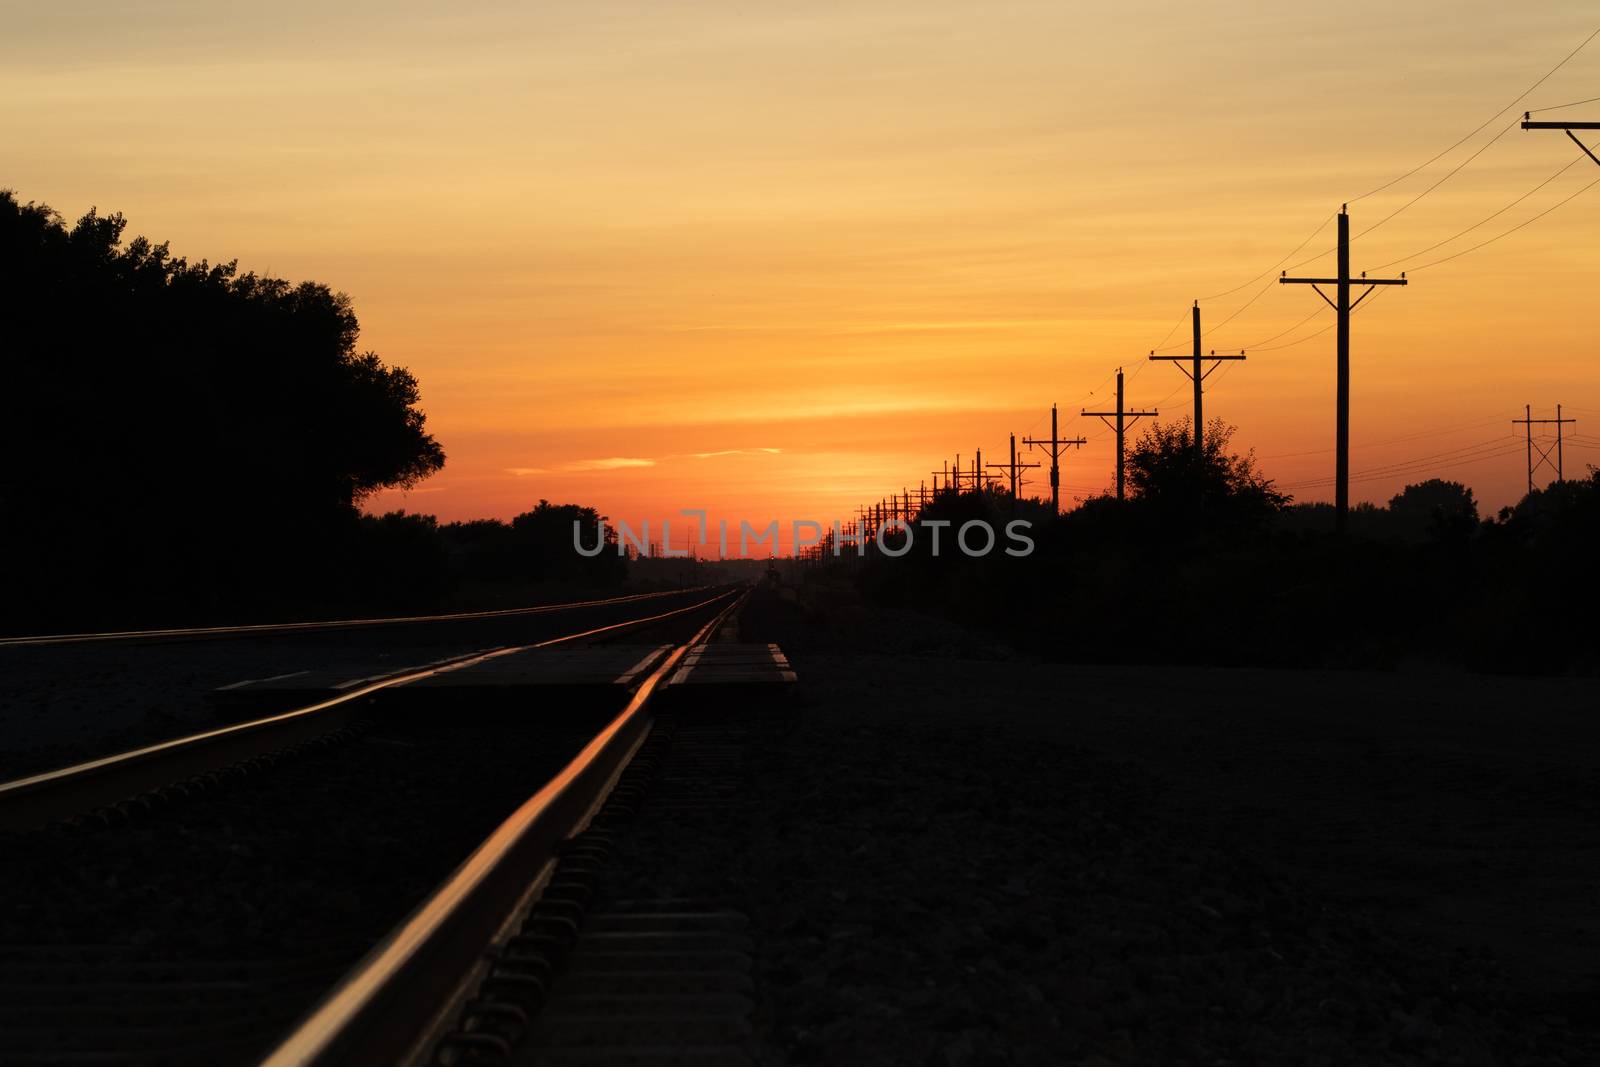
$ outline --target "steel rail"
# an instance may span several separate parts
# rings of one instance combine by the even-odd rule
[[[207,640],[376,628],[385,626],[460,621],[475,621],[546,614],[583,608],[605,606],[678,595],[704,590],[710,586],[697,586],[683,589],[546,605],[429,615],[391,616],[335,620],[318,620],[301,622],[249,624],[232,626],[156,629],[26,636],[0,638],[0,648],[51,645],[127,642],[131,643],[182,640]]]
[[[510,816],[420,905],[332,989],[262,1063],[262,1067],[325,1067],[353,1063],[410,1064],[423,1055],[487,963],[487,950],[507,934],[535,900],[554,863],[557,846],[583,829],[608,796],[612,786],[652,729],[647,709],[652,696],[692,646],[705,641],[743,601],[745,593],[677,648],[645,679],[624,709],[566,767]]]
[[[143,794],[177,781],[336,731],[360,718],[364,699],[375,692],[520,652],[601,637],[611,637],[695,612],[734,594],[730,589],[683,608],[594,628],[525,645],[469,654],[421,669],[392,675],[311,705],[87,761],[0,784],[0,831],[23,830]]]

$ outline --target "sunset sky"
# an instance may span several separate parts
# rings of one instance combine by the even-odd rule
[[[634,522],[700,506],[731,519],[831,519],[925,477],[956,453],[1002,460],[1008,434],[1047,433],[1053,400],[1091,444],[1066,460],[1064,497],[1081,497],[1111,483],[1111,438],[1078,408],[1110,404],[1114,368],[1127,368],[1130,404],[1187,414],[1188,381],[1145,353],[1187,344],[1187,307],[1199,297],[1209,326],[1259,296],[1205,344],[1253,352],[1212,378],[1206,404],[1298,499],[1331,499],[1333,463],[1334,342],[1331,313],[1309,289],[1251,280],[1305,241],[1293,263],[1329,249],[1342,200],[1358,236],[1501,134],[1471,165],[1353,246],[1355,269],[1414,272],[1353,319],[1352,498],[1380,500],[1432,473],[1467,481],[1490,508],[1514,501],[1526,478],[1510,419],[1562,403],[1600,441],[1600,382],[1592,311],[1600,274],[1600,189],[1476,253],[1422,266],[1503,232],[1600,178],[1563,134],[1507,129],[1523,110],[1600,97],[1600,39],[1454,153],[1379,194],[1356,198],[1430,158],[1506,106],[1597,28],[1593,4],[1472,2],[1226,3],[660,3],[386,3],[70,3],[10,6],[0,41],[0,185],[75,218],[94,204],[190,258],[239,259],[242,268],[325,282],[353,297],[367,347],[415,373],[448,466],[418,489],[368,502],[455,518],[508,517],[542,498],[585,503]],[[1546,186],[1457,241],[1416,254],[1505,206],[1572,162]],[[1600,460],[1600,448],[1569,445],[1568,474]],[[1541,116],[1600,119],[1600,102]],[[1299,272],[1332,273],[1331,252]],[[1410,473],[1362,476],[1416,459]]]

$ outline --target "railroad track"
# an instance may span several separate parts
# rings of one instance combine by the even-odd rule
[[[144,632],[122,641],[0,646],[0,731],[9,741],[0,752],[0,782],[15,780],[205,732],[219,724],[294,710],[346,693],[365,683],[445,665],[480,653],[533,644],[663,613],[708,599],[718,588],[711,587],[556,606],[527,612],[433,618],[428,621],[330,631],[295,631],[285,634],[235,634],[230,641],[213,638],[149,640]],[[267,694],[263,682],[285,675],[290,678],[320,677],[327,683],[322,690],[278,684]]]
[[[125,814],[161,799],[151,793],[165,786],[235,763],[247,761],[348,728],[364,714],[367,701],[380,691],[391,690],[446,671],[462,669],[527,650],[619,637],[703,610],[728,594],[720,592],[687,607],[634,617],[621,622],[586,628],[530,644],[455,655],[416,670],[403,670],[371,679],[330,698],[269,716],[168,740],[0,784],[0,832],[21,830],[107,805],[118,805]]]
[[[0,930],[0,1047],[5,1062],[248,1062],[364,950],[368,956],[271,1056],[274,1063],[389,1063],[428,1038],[396,1020],[447,1024],[487,947],[539,895],[562,843],[581,831],[649,730],[651,700],[697,644],[715,632],[742,599],[730,590],[685,607],[385,678],[315,705],[0,785],[0,820],[14,832],[121,798],[96,820],[13,835],[4,842],[12,872]],[[371,700],[500,669],[521,654],[670,626],[694,632],[644,660],[621,710],[603,706],[551,721],[418,713],[418,708],[363,724]],[[227,780],[297,744],[309,750],[244,788],[227,788]],[[174,814],[146,819],[140,813],[176,803]],[[429,894],[439,875],[470,853],[468,860]],[[206,801],[182,803],[183,792],[206,790]],[[419,899],[423,900],[398,927],[394,920]]]
[[[276,637],[404,628],[448,624],[498,622],[573,612],[582,609],[638,604],[680,595],[686,590],[668,591],[514,608],[427,615],[387,616],[265,624],[92,632],[0,637],[0,648],[16,648],[100,644],[141,644]],[[711,587],[697,587],[686,591],[691,592]]]

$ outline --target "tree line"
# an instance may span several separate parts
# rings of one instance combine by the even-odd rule
[[[437,602],[451,585],[493,572],[514,582],[615,583],[617,570],[565,571],[571,547],[550,532],[593,510],[542,503],[514,521],[439,525],[430,516],[362,516],[359,504],[379,489],[412,486],[444,466],[445,451],[427,430],[416,377],[359,345],[359,324],[349,298],[325,285],[242,272],[236,263],[192,262],[141,236],[126,241],[124,216],[91,210],[71,224],[49,208],[0,189],[0,404],[0,556],[7,584],[0,624],[14,630],[286,618],[328,611]]]
[[[1408,486],[1385,505],[1353,508],[1348,537],[1334,536],[1331,505],[1294,503],[1261,473],[1252,454],[1232,448],[1233,428],[1216,419],[1204,429],[1202,456],[1196,456],[1189,420],[1149,426],[1127,454],[1129,499],[1099,496],[1058,517],[1044,501],[1011,499],[999,491],[941,493],[923,517],[950,521],[1032,519],[1037,549],[1029,557],[933,555],[916,542],[903,558],[872,557],[851,572],[870,600],[933,611],[1000,632],[1021,647],[1049,656],[1088,661],[1375,667],[1440,664],[1518,672],[1600,672],[1600,650],[1577,620],[1600,586],[1600,471],[1538,490],[1494,516],[1480,516],[1471,489],[1439,478]]]

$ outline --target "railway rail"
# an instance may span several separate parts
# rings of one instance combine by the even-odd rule
[[[535,648],[545,648],[619,636],[698,612],[728,595],[720,592],[685,607],[586,629],[530,644],[459,655],[417,670],[404,671],[369,681],[329,699],[269,716],[184,736],[7,782],[0,784],[0,832],[21,830],[106,805],[142,803],[156,789],[231,763],[249,760],[347,728],[364,713],[366,701],[380,691],[415,682],[444,671],[457,670]]]
[[[266,1067],[302,1067],[360,1062],[426,1063],[439,1040],[450,1030],[491,969],[497,949],[511,939],[551,881],[566,843],[575,842],[605,801],[624,770],[651,732],[651,701],[692,650],[706,641],[743,604],[743,595],[712,618],[689,641],[679,645],[644,678],[623,710],[561,771],[504,821],[443,884],[336,986],[263,1062]]]
[[[579,609],[638,603],[680,595],[684,590],[666,591],[515,608],[425,615],[395,616],[224,626],[90,632],[0,637],[0,649],[83,644],[152,643],[175,641],[220,640],[367,630],[397,627],[516,619],[569,612]]]
[[[345,746],[297,761],[299,772],[264,776],[265,787],[274,797],[324,789],[351,764],[392,759],[414,771],[421,758],[409,750],[448,736],[460,750],[502,747],[506,767],[527,767],[560,756],[561,764],[538,772],[549,779],[504,820],[436,890],[366,956],[268,1059],[275,1063],[385,1062],[424,1039],[396,1021],[447,1021],[453,989],[467,989],[484,947],[536,897],[562,843],[584,827],[650,729],[649,706],[692,648],[716,632],[743,600],[733,589],[676,609],[383,679],[334,700],[0,786],[0,814],[14,830],[104,802],[178,773],[335,731],[346,733],[368,697],[454,670],[486,667],[533,648],[602,640],[649,628],[678,627],[673,646],[636,679],[623,710],[561,731],[520,735],[498,723],[477,733],[432,721],[411,735],[382,726],[364,736],[356,759]],[[78,944],[69,938],[32,946],[21,933],[33,924],[49,934],[52,905],[37,901],[14,914],[0,941],[0,1036],[13,1062],[103,1061],[108,1033],[134,1061],[174,1032],[198,1034],[204,1053],[188,1060],[176,1052],[170,1062],[218,1062],[255,1056],[286,1021],[283,1011],[323,990],[376,932],[273,944],[292,951],[274,958],[215,958],[201,919],[176,963],[136,936]],[[266,800],[223,790],[224,802],[187,805],[199,814],[174,829],[171,819],[132,820],[128,827],[146,826],[143,839],[125,842],[123,831],[12,836],[4,842],[20,869],[93,896],[105,870],[263,816]],[[385,828],[381,810],[367,823],[358,794],[341,786],[358,803],[338,814],[361,835],[389,835],[401,848],[427,853],[428,842],[401,841],[406,821]],[[450,765],[434,775],[442,797],[459,794],[461,765]],[[91,852],[110,843],[124,853],[97,868]],[[304,874],[278,869],[269,875],[293,883]],[[407,870],[403,853],[387,855],[393,870]],[[302,828],[335,814],[301,814]],[[7,893],[27,892],[25,877],[14,879]],[[75,898],[54,908],[69,913],[84,904]],[[86,877],[69,870],[91,855]],[[218,872],[193,870],[182,876],[198,880]],[[224,888],[203,907],[227,902]],[[358,901],[352,914],[370,912],[369,901]],[[342,892],[335,872],[326,889]]]

